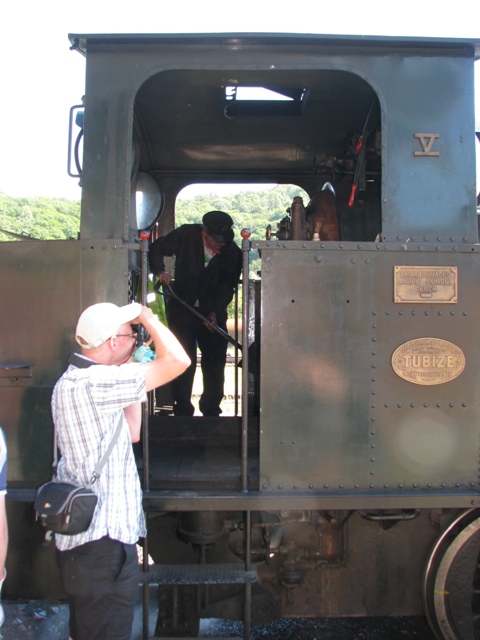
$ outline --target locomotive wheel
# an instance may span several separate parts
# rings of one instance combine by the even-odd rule
[[[479,562],[480,542],[480,510],[469,510],[453,521],[435,544],[426,567],[423,585],[423,597],[425,613],[431,627],[438,640],[476,640],[480,638],[480,566]]]

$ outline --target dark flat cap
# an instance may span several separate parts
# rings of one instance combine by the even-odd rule
[[[233,226],[233,221],[230,215],[222,211],[210,211],[203,216],[202,222],[207,231],[217,242],[226,243],[232,241],[234,237]]]

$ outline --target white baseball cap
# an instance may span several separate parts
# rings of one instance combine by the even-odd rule
[[[128,323],[137,318],[141,314],[142,306],[138,303],[133,303],[120,307],[112,303],[99,303],[91,306],[84,310],[78,321],[75,334],[75,338],[78,344],[85,349],[90,349],[98,347],[111,337],[114,336],[122,324]]]

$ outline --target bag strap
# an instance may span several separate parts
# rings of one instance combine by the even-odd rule
[[[87,486],[88,489],[99,478],[108,459],[119,437],[122,425],[123,419],[123,411],[120,416],[116,430],[105,453],[104,454],[97,464],[92,474],[92,476]]]
[[[120,415],[116,430],[105,453],[98,462],[94,469],[90,482],[86,485],[89,489],[93,483],[99,478],[112,451],[120,435],[123,419],[123,411]],[[68,359],[68,363],[79,368],[87,368],[98,363],[79,354],[71,353]],[[54,422],[53,429],[54,433],[53,434],[53,460],[52,464],[53,474],[55,477],[58,463],[57,442],[57,435],[56,426]]]

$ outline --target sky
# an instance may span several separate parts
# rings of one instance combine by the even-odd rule
[[[397,4],[388,0],[343,0],[339,3],[322,0],[305,0],[301,3],[281,5],[271,0],[243,0],[234,4],[221,0],[190,0],[174,1],[164,0],[132,2],[121,0],[42,0],[18,0],[14,3],[7,0],[3,6],[0,24],[0,68],[1,76],[0,125],[0,192],[13,197],[42,196],[80,199],[81,191],[77,180],[67,175],[68,120],[70,106],[79,104],[84,91],[85,59],[76,52],[69,51],[68,33],[135,33],[256,32],[382,35],[469,38],[480,39],[480,2],[476,0],[458,0],[442,9],[439,0],[404,0]],[[480,129],[480,62],[476,62],[476,118]]]

